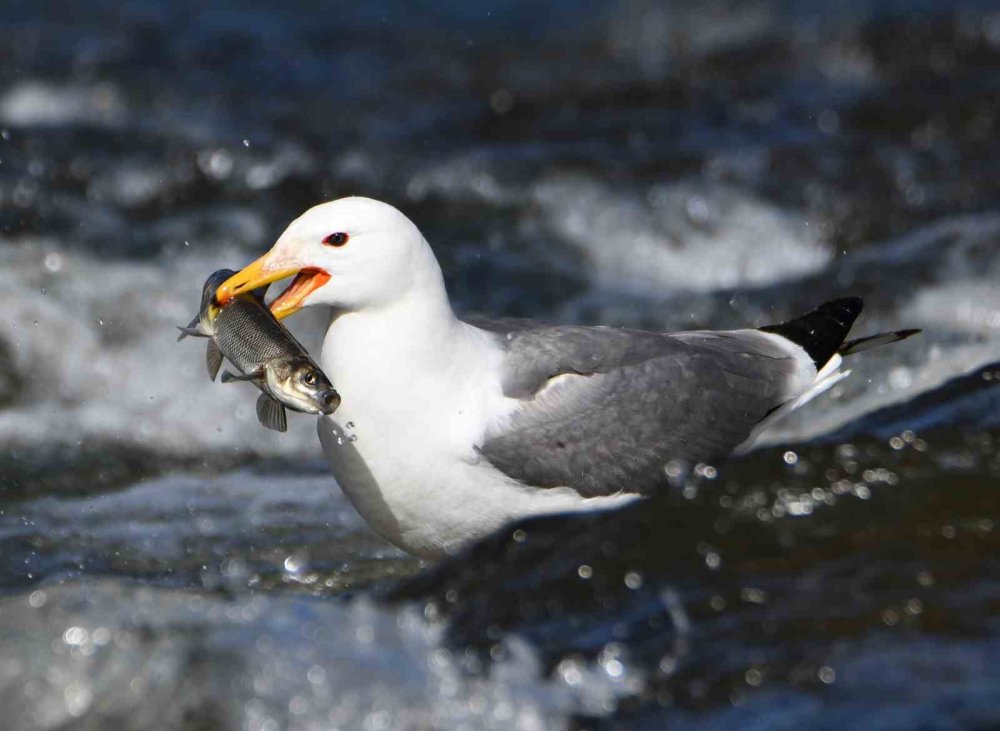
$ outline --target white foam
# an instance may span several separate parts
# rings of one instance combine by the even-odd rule
[[[0,96],[0,123],[19,126],[72,124],[83,123],[105,126],[117,126],[125,121],[127,109],[123,96],[117,87],[108,83],[89,85],[72,84],[58,85],[33,80],[20,82],[6,89]]]
[[[645,200],[633,193],[617,191],[609,185],[584,177],[563,177],[539,182],[533,189],[533,201],[540,207],[546,226],[585,255],[587,268],[596,284],[604,288],[661,298],[673,291],[704,291],[741,286],[760,286],[818,271],[830,262],[833,253],[802,217],[735,189],[691,183],[657,184],[646,191]]]
[[[483,674],[469,673],[472,661],[443,647],[443,625],[425,620],[420,607],[384,608],[361,599],[350,602],[320,601],[261,594],[233,600],[103,580],[86,584],[70,583],[0,600],[0,644],[0,698],[6,725],[26,731],[60,728],[85,715],[89,725],[122,729],[182,729],[196,719],[220,729],[312,731],[335,729],[518,729],[540,731],[566,728],[568,715],[582,706],[570,682],[544,678],[537,658],[525,644],[514,640],[503,644],[505,657]],[[598,696],[613,699],[633,688],[628,667],[617,658],[612,664],[583,668],[589,688]],[[589,712],[606,713],[612,709],[586,708]]]
[[[510,205],[521,202],[524,196],[523,190],[504,185],[497,177],[489,161],[470,155],[461,155],[446,159],[435,164],[422,166],[411,175],[406,186],[407,195],[412,199],[418,201],[425,199],[431,194],[455,201],[472,200],[499,206]]]
[[[776,25],[772,10],[763,5],[755,4],[719,7],[703,4],[691,6],[650,2],[617,3],[604,42],[615,57],[633,62],[647,77],[657,78],[665,74],[678,62],[724,52],[760,37]]]
[[[927,325],[951,329],[981,340],[1000,340],[1000,287],[992,276],[953,282],[926,289],[916,294],[907,309],[908,313]]]

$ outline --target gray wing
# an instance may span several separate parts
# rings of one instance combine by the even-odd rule
[[[523,406],[506,425],[487,433],[479,452],[499,470],[527,484],[543,487],[567,486],[588,497],[619,492],[652,493],[667,482],[664,467],[672,459],[692,464],[723,458],[748,437],[754,425],[787,399],[801,367],[792,350],[784,348],[771,337],[752,330],[665,334],[604,327],[562,327],[517,320],[479,321],[470,323],[493,333],[505,349],[503,386],[505,395],[522,400]]]

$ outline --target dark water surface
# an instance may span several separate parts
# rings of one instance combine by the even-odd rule
[[[282,3],[10,2],[0,14],[0,491],[0,699],[5,729],[630,729],[998,729],[1000,724],[1000,11],[990,2],[555,2],[334,4],[292,0]],[[846,293],[866,298],[858,333],[920,326],[922,337],[851,359],[852,376],[777,427],[755,453],[701,470],[669,494],[619,513],[532,520],[436,567],[425,567],[375,537],[347,504],[323,464],[310,417],[293,418],[285,436],[260,429],[247,391],[207,383],[199,347],[174,343],[174,325],[189,320],[206,272],[255,258],[301,210],[322,200],[355,193],[386,199],[414,218],[438,253],[459,311],[666,329],[765,325]],[[312,349],[320,342],[322,318],[305,313],[292,324]]]

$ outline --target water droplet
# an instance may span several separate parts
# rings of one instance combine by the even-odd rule
[[[314,685],[320,685],[326,680],[326,673],[325,669],[318,665],[314,665],[307,672],[307,678],[310,683]]]
[[[204,173],[216,179],[223,179],[229,176],[233,167],[233,161],[232,156],[225,150],[219,149],[217,150],[206,150],[201,152],[198,156],[198,163]]]
[[[890,608],[883,611],[882,618],[883,623],[888,626],[894,626],[898,624],[900,620],[899,612],[894,608]]]
[[[349,440],[351,442],[355,442],[359,439],[357,434],[354,434],[350,435]]]
[[[49,252],[44,258],[44,265],[47,270],[51,272],[57,272],[62,268],[63,260],[60,254],[53,252]]]
[[[797,463],[799,458],[797,454],[793,451],[786,451],[783,456],[785,463],[789,465],[793,465]]]
[[[923,604],[918,598],[912,598],[906,602],[905,607],[906,613],[912,616],[919,615],[923,610]]]
[[[63,640],[65,644],[73,646],[79,646],[87,641],[89,633],[84,628],[77,626],[71,626],[63,633]]]
[[[91,634],[91,639],[94,644],[98,646],[106,645],[111,639],[111,633],[110,629],[103,627],[97,627]]]
[[[90,705],[93,697],[91,690],[87,687],[81,685],[74,681],[67,686],[63,693],[66,703],[66,709],[73,717],[80,717],[87,709]]]
[[[683,482],[683,477],[686,470],[683,462],[679,460],[670,460],[662,467],[670,485],[675,488],[681,487]]]
[[[583,579],[588,579],[592,577],[593,573],[592,567],[586,564],[583,564],[578,567],[578,575]]]
[[[243,139],[243,146],[247,148],[251,147],[250,146],[250,141],[247,139]]]
[[[221,567],[221,573],[224,579],[236,585],[242,584],[250,576],[250,571],[248,566],[245,561],[237,557],[223,560]]]
[[[614,659],[608,659],[603,665],[604,670],[609,676],[614,678],[621,677],[624,671],[624,666],[620,660]]]
[[[913,376],[910,370],[904,367],[897,367],[892,369],[889,375],[889,382],[891,387],[896,390],[901,390],[911,387],[913,380]]]
[[[356,426],[355,425],[353,421],[348,421],[344,427],[348,429],[352,429]]]
[[[565,684],[571,686],[579,685],[583,679],[583,675],[579,663],[574,660],[563,660],[557,667],[557,671]]]
[[[825,109],[820,112],[817,121],[817,127],[823,134],[830,135],[836,134],[840,128],[840,118],[836,111],[832,109]]]
[[[500,88],[491,95],[490,101],[490,105],[495,114],[502,115],[508,113],[513,108],[514,100],[513,94],[509,90]]]

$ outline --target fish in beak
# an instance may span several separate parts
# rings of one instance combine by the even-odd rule
[[[240,373],[223,372],[222,382],[243,381],[253,383],[261,392],[257,404],[258,419],[267,428],[284,432],[287,428],[286,409],[315,414],[330,414],[340,405],[340,397],[326,376],[304,348],[266,307],[264,297],[267,285],[258,286],[260,281],[272,281],[278,278],[269,272],[259,276],[251,270],[247,285],[239,282],[226,293],[221,305],[216,296],[219,288],[256,266],[259,261],[239,274],[229,269],[221,269],[209,276],[203,287],[201,310],[183,331],[181,337],[188,335],[207,338],[206,363],[210,379],[214,381],[226,358]],[[284,311],[289,312],[299,309],[297,305]],[[280,276],[287,276],[295,271],[285,271]]]
[[[269,252],[226,280],[216,291],[216,299],[220,306],[224,306],[234,297],[291,276],[295,277],[291,284],[270,304],[270,310],[275,317],[280,320],[293,314],[302,308],[304,299],[311,293],[329,281],[330,277],[325,271],[315,268],[290,267],[281,263],[273,263],[273,252]]]

